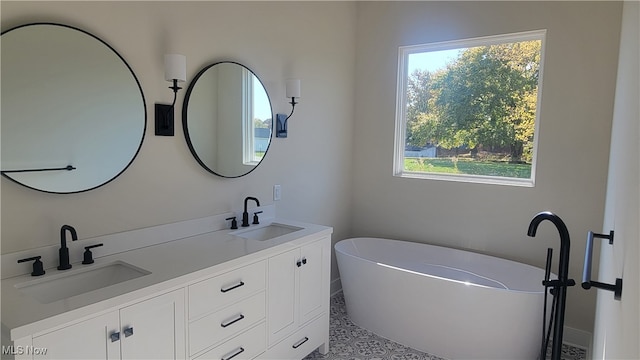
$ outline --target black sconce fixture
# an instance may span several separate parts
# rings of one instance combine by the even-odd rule
[[[186,82],[186,58],[184,55],[176,54],[164,54],[165,80],[172,82],[172,86],[168,87],[174,91],[174,98],[171,105],[161,104],[155,103],[155,135],[164,136],[174,136],[174,107],[176,100],[178,90],[183,89],[178,86],[178,82]]]
[[[291,99],[290,103],[292,107],[291,113],[287,116],[286,114],[276,114],[276,137],[283,138],[287,138],[287,122],[294,112],[295,106],[298,102],[296,102],[296,98],[300,98],[300,79],[291,79],[286,81],[286,97]]]

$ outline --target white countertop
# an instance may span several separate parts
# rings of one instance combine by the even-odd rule
[[[304,223],[281,219],[274,219],[260,225],[255,225],[247,229],[265,226],[272,222],[299,227],[304,229],[263,241],[247,239],[230,234],[236,230],[222,230],[205,233],[97,258],[94,264],[88,265],[74,263],[72,269],[63,272],[55,269],[47,270],[45,275],[38,277],[23,275],[1,280],[2,302],[2,331],[10,334],[10,339],[14,340],[59,326],[69,322],[95,316],[175,289],[181,288],[214,275],[226,272],[273,254],[283,252],[309,241],[330,235],[333,231],[331,227]],[[15,285],[37,279],[44,279],[68,272],[81,271],[90,267],[116,261],[122,261],[151,272],[147,275],[51,303],[43,304],[20,291]]]

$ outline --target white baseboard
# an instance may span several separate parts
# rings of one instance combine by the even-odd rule
[[[591,358],[592,338],[592,334],[586,331],[581,330],[566,326],[565,326],[563,330],[563,343],[578,347],[583,348],[587,351],[587,359]]]
[[[332,279],[330,286],[330,292],[331,296],[332,296],[341,291],[342,289],[340,278],[338,278],[333,280]]]

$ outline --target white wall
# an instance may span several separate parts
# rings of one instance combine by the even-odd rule
[[[608,179],[603,232],[615,231],[613,247],[606,240],[596,242],[602,247],[599,272],[595,280],[613,285],[616,278],[621,278],[623,282],[621,300],[615,300],[612,292],[598,289],[594,337],[593,359],[640,359],[640,280],[640,106],[638,102],[640,95],[640,3],[628,1],[624,5],[615,104],[612,129]]]
[[[352,121],[355,53],[355,7],[354,3],[276,2],[169,2],[155,1],[133,2],[1,2],[2,31],[24,23],[40,21],[58,22],[76,26],[93,33],[114,47],[128,62],[140,80],[147,102],[148,120],[146,137],[139,155],[127,171],[106,186],[84,193],[64,195],[47,194],[22,187],[4,178],[0,181],[2,196],[1,252],[6,253],[58,243],[60,225],[69,224],[76,228],[80,238],[84,238],[217,214],[240,208],[245,196],[257,196],[263,204],[272,204],[272,185],[282,184],[282,200],[277,203],[277,212],[284,217],[334,226],[334,240],[343,238],[349,234]],[[174,137],[154,137],[154,102],[169,103],[173,95],[164,79],[163,58],[164,53],[180,53],[187,56],[187,75],[190,80],[204,65],[223,60],[237,61],[252,69],[263,81],[273,103],[274,112],[289,113],[290,107],[285,98],[285,79],[293,77],[302,79],[302,97],[289,124],[289,138],[275,138],[263,163],[247,177],[236,179],[219,178],[203,170],[191,155],[184,139],[181,123],[181,112],[184,90],[179,93],[176,105],[176,133]],[[54,259],[45,259],[48,267]]]
[[[563,218],[572,236],[570,276],[580,282],[586,232],[602,226],[611,121],[616,74],[621,13],[621,3],[602,2],[361,2],[357,6],[356,95],[353,231],[355,235],[383,236],[450,246],[510,258],[544,268],[547,247],[554,247],[556,261],[559,254],[559,235],[551,223],[541,225],[536,238],[527,237],[526,232],[530,220],[538,211],[551,210]],[[531,30],[548,29],[543,83],[536,186],[529,188],[398,178],[392,176],[398,46]],[[595,295],[576,286],[569,291],[565,325],[592,332]]]

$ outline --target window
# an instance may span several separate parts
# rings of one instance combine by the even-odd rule
[[[269,145],[271,134],[271,112],[270,103],[264,88],[256,76],[254,76],[248,69],[243,69],[242,86],[242,107],[243,129],[243,165],[256,165],[260,163]]]
[[[526,186],[534,186],[535,166],[545,30],[537,31],[403,47],[399,47],[399,60],[394,169],[395,176]]]

